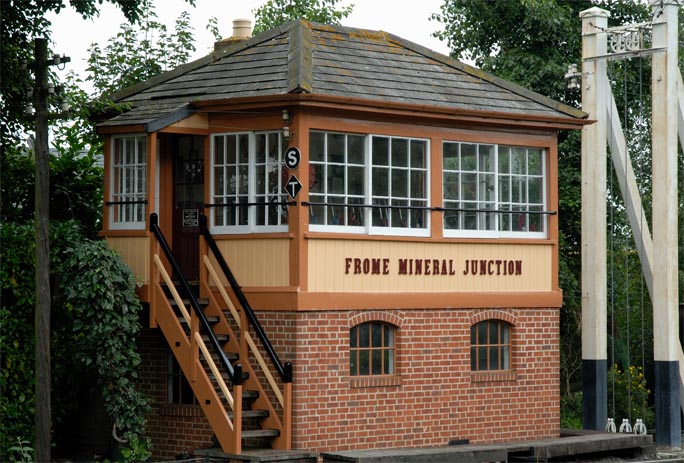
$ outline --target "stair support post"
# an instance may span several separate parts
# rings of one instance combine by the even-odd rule
[[[235,453],[239,454],[241,453],[242,439],[242,426],[243,404],[243,387],[241,383],[234,385],[233,395],[234,395],[233,413],[234,439]]]
[[[197,380],[197,366],[199,362],[199,348],[198,343],[195,336],[200,330],[200,321],[198,316],[193,309],[191,313],[190,343],[190,355],[193,360],[191,364],[191,369],[190,380],[193,382]]]
[[[282,433],[285,446],[284,450],[292,450],[292,382],[288,382],[284,384],[284,395],[283,418],[283,426]]]

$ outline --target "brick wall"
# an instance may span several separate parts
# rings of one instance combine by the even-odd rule
[[[560,419],[559,396],[559,315],[557,309],[511,309],[507,310],[421,310],[305,312],[295,314],[294,361],[295,373],[294,448],[322,451],[333,451],[379,447],[438,446],[455,439],[469,439],[471,443],[510,441],[558,436]],[[382,320],[398,325],[395,341],[397,377],[375,383],[349,377],[349,330],[352,325],[372,319]],[[498,318],[512,323],[512,374],[470,374],[470,325],[487,318]]]
[[[560,419],[559,394],[559,315],[558,309],[434,310],[401,310],[306,312],[258,312],[259,319],[283,361],[293,361],[294,375],[293,448],[317,451],[334,451],[380,447],[442,446],[455,439],[469,439],[472,444],[534,439],[558,436]],[[154,409],[148,425],[148,435],[153,439],[155,459],[171,459],[183,451],[209,445],[212,433],[198,406],[166,405],[166,344],[159,330],[148,330],[142,338],[144,357],[140,380],[154,400]],[[369,380],[349,377],[349,331],[351,326],[370,320],[382,320],[396,325],[395,377]],[[470,325],[490,317],[512,323],[512,372],[504,374],[470,373]]]
[[[142,361],[139,371],[139,383],[143,392],[151,399],[152,411],[148,418],[146,437],[152,438],[152,461],[167,461],[174,460],[176,456],[197,448],[210,446],[213,433],[199,405],[167,404],[167,364],[168,346],[160,330],[145,329],[140,337],[139,343]]]

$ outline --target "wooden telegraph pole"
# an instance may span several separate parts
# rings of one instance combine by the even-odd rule
[[[49,151],[48,138],[49,116],[49,95],[54,92],[54,87],[50,87],[47,70],[48,66],[68,62],[70,58],[58,57],[48,60],[47,39],[37,38],[34,43],[34,71],[35,83],[33,91],[33,103],[35,107],[36,129],[34,150],[36,167],[35,190],[36,277],[35,282],[35,330],[36,348],[35,353],[36,401],[35,405],[36,429],[35,455],[36,461],[45,462],[51,461],[51,385],[50,336],[51,297],[50,288],[49,237]]]

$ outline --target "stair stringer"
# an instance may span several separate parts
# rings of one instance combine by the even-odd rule
[[[268,394],[252,365],[248,353],[244,352],[237,340],[241,339],[243,327],[236,334],[227,319],[215,291],[208,283],[206,278],[201,278],[201,294],[208,299],[209,303],[205,310],[206,315],[217,316],[219,320],[215,327],[215,333],[229,334],[229,339],[223,348],[225,352],[236,352],[240,354],[239,361],[244,372],[249,374],[243,385],[243,389],[258,391],[258,396],[251,404],[251,410],[267,410],[270,414],[260,422],[261,429],[277,429],[281,435],[272,439],[271,444],[272,449],[290,450],[291,446],[285,429],[279,413],[273,405],[274,394]]]
[[[226,409],[216,391],[200,360],[199,355],[193,355],[191,341],[181,325],[160,284],[156,283],[153,290],[155,293],[153,298],[155,321],[161,330],[190,385],[202,410],[218,440],[224,452],[237,454],[241,453],[241,431],[242,423],[236,419],[234,423],[229,417]],[[235,397],[235,401],[242,398]]]

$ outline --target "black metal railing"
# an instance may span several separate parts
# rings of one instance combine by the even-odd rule
[[[204,215],[200,215],[200,230],[209,248],[215,257],[218,264],[228,281],[233,291],[244,311],[249,323],[256,333],[279,375],[284,383],[291,383],[293,374],[292,369],[292,364],[289,362],[282,363],[257,318],[254,312],[226,262],[207,226],[207,217]]]
[[[331,206],[336,207],[359,208],[384,209],[402,209],[447,212],[489,213],[508,214],[543,215],[556,215],[557,211],[520,211],[500,209],[468,208],[455,208],[445,207],[423,206],[388,204],[365,204],[343,203],[320,202],[310,201],[302,201],[301,204],[308,207],[315,206]]]
[[[233,366],[227,357],[214,333],[208,320],[202,309],[200,308],[199,303],[173,255],[172,251],[165,238],[158,224],[158,216],[155,212],[150,215],[150,230],[155,236],[161,248],[178,278],[184,291],[187,295],[192,308],[199,318],[202,327],[206,333],[209,339],[214,351],[217,355],[222,365],[228,373],[231,382],[236,385],[241,384],[243,379],[241,363]]]

